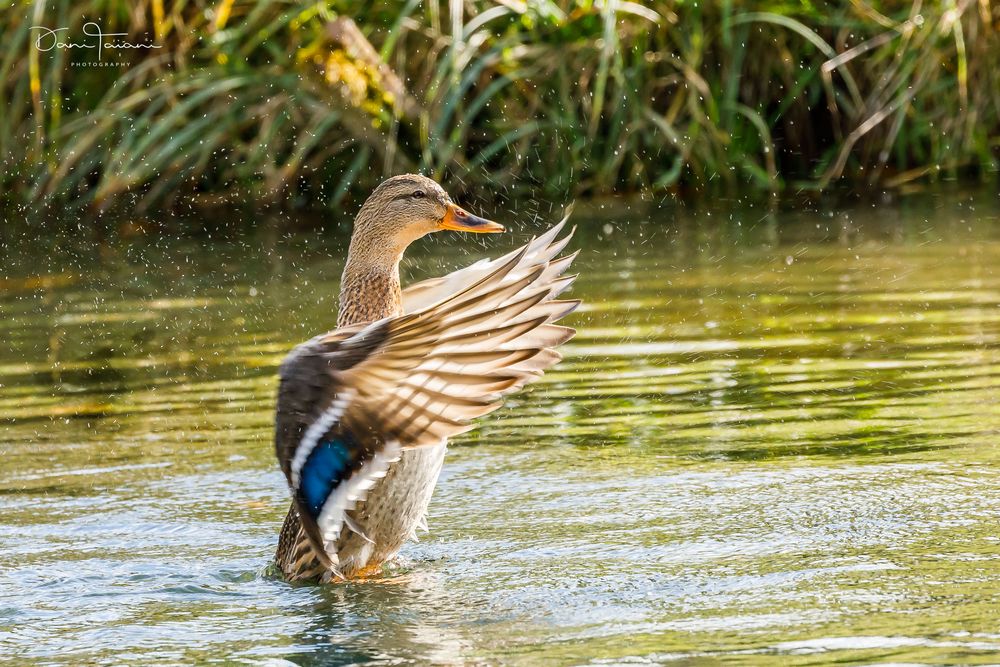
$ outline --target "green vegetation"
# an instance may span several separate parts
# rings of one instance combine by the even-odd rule
[[[105,205],[124,198],[146,206],[176,203],[179,198],[207,202],[259,201],[336,207],[390,173],[419,170],[444,180],[453,191],[502,192],[525,190],[550,197],[641,191],[652,196],[709,191],[823,188],[837,181],[892,187],[915,180],[967,172],[995,179],[1000,143],[1000,17],[986,0],[844,2],[824,4],[783,0],[744,2],[532,0],[371,3],[346,0],[318,3],[225,0],[166,3],[161,0],[39,1],[4,4],[0,16],[5,27],[0,82],[5,106],[0,117],[0,155],[5,193],[24,202]],[[163,48],[105,51],[104,60],[127,61],[123,66],[93,67],[93,49],[35,49],[39,26],[69,28],[67,35],[82,38],[85,21],[98,21],[104,33],[126,33],[130,42],[154,42]]]

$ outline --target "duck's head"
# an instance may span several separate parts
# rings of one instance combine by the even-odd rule
[[[354,235],[378,243],[387,251],[400,254],[413,241],[430,233],[445,230],[451,230],[478,233],[492,233],[504,231],[504,226],[474,215],[455,204],[441,186],[431,179],[418,174],[406,174],[387,179],[376,188],[363,205],[355,221]]]

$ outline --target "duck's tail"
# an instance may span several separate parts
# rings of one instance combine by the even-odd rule
[[[328,571],[316,554],[312,545],[302,526],[297,510],[293,501],[289,509],[281,529],[277,550],[275,556],[275,561],[288,581],[305,581],[321,579]]]

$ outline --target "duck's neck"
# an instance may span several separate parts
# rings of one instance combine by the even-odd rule
[[[387,317],[402,314],[402,304],[399,265],[403,250],[381,248],[366,243],[356,235],[352,239],[347,262],[342,276],[337,327],[378,320]]]

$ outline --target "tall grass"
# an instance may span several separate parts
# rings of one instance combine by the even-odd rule
[[[193,0],[168,4],[159,0],[37,0],[3,5],[0,14],[5,29],[1,71],[0,151],[4,192],[25,202],[99,206],[126,200],[144,206],[245,200],[332,206],[365,191],[386,174],[417,169],[443,180],[455,191],[472,190],[482,195],[526,191],[557,197],[629,192],[650,194],[821,188],[843,181],[869,188],[962,173],[995,174],[1000,150],[1000,18],[987,0],[847,2],[817,8],[809,2],[721,0],[717,3],[542,0],[365,2],[346,0],[312,3],[272,0]],[[94,54],[77,50],[38,52],[34,26],[67,27],[77,36],[86,20],[99,21],[104,32],[126,32],[132,42],[154,41],[163,48],[126,51],[123,67],[84,67]]]

